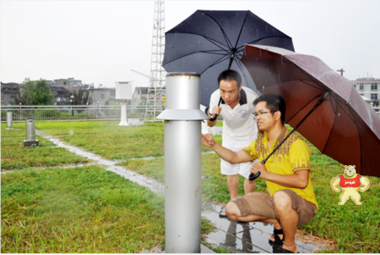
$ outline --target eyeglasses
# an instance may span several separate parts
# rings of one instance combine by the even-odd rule
[[[265,112],[254,113],[255,118],[256,117],[260,115],[261,116],[265,114],[270,113],[269,111]]]

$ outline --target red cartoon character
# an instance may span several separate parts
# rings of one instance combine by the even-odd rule
[[[332,178],[330,185],[333,191],[338,192],[342,189],[342,192],[340,196],[340,200],[339,205],[344,205],[349,198],[350,198],[354,201],[357,206],[362,204],[360,201],[361,197],[358,191],[364,192],[370,187],[370,183],[369,179],[363,176],[356,174],[355,165],[345,165],[345,169],[344,174],[337,177]]]

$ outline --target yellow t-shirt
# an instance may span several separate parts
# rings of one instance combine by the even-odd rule
[[[294,133],[280,146],[280,147],[267,161],[265,164],[267,171],[273,173],[282,175],[291,174],[299,170],[310,170],[310,156],[309,147],[301,137]],[[278,138],[273,143],[269,151],[268,150],[268,137],[259,138],[254,141],[247,147],[243,148],[243,151],[254,161],[255,159],[264,160],[283,139],[290,131],[284,127],[284,129]],[[313,203],[318,207],[314,192],[313,186],[309,174],[309,179],[307,187],[303,189],[286,187],[270,181],[266,181],[268,190],[271,196],[277,191],[283,189],[290,189],[303,198]]]

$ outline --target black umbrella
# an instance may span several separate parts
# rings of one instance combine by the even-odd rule
[[[210,96],[218,87],[217,80],[218,75],[223,71],[227,69],[233,69],[239,71],[242,76],[242,84],[254,90],[259,94],[253,81],[250,75],[244,66],[240,61],[243,53],[245,44],[252,44],[267,45],[279,47],[294,51],[292,39],[260,18],[249,11],[205,11],[199,10],[165,34],[165,53],[163,62],[163,66],[167,72],[195,72],[201,75],[201,103],[208,107]]]

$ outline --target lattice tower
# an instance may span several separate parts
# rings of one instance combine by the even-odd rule
[[[156,117],[164,108],[164,102],[163,98],[165,95],[165,79],[166,73],[162,65],[164,55],[165,45],[165,25],[164,4],[164,0],[156,0],[154,6],[153,36],[152,41],[151,65],[150,76],[150,85],[148,91],[146,109],[145,116],[145,120],[151,119],[156,121]]]

